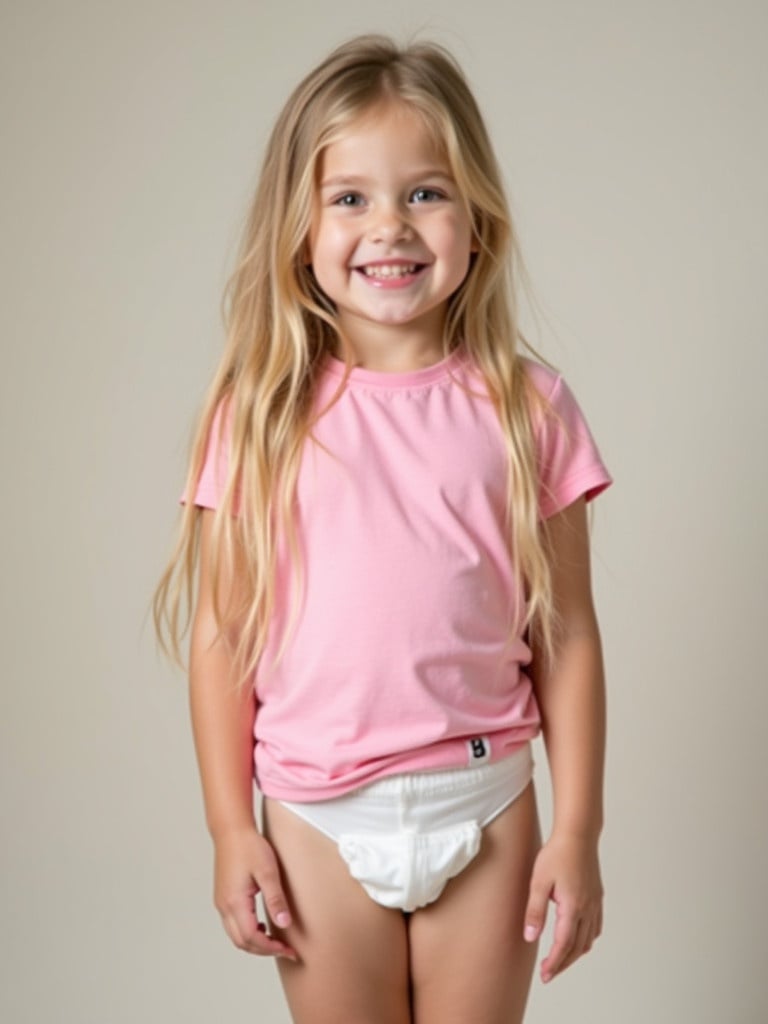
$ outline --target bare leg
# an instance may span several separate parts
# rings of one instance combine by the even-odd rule
[[[521,1024],[536,957],[536,945],[523,942],[523,922],[531,873],[540,838],[534,791],[532,783],[519,798],[483,830],[483,840],[479,854],[462,873],[450,881],[437,901],[413,913],[409,924],[415,1024]]]
[[[374,902],[350,874],[333,841],[274,800],[263,800],[264,830],[278,855],[294,921],[286,931],[275,929],[296,951],[300,960],[297,965],[281,958],[278,962],[281,979],[295,1024],[410,1024],[408,942],[406,922],[401,912],[385,908]]]

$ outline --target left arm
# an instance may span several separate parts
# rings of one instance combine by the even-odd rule
[[[583,497],[549,520],[547,541],[558,623],[555,634],[555,651],[551,665],[535,659],[532,674],[542,719],[542,731],[552,778],[554,808],[552,830],[534,865],[525,920],[525,938],[534,942],[542,932],[550,899],[557,905],[553,946],[541,964],[542,981],[549,981],[589,949],[602,928],[602,888],[598,856],[598,842],[603,822],[603,777],[605,742],[605,694],[600,636],[592,599],[586,505]]]

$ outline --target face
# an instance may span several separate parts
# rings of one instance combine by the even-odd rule
[[[319,162],[308,252],[317,282],[336,307],[340,325],[353,342],[364,343],[368,339],[402,339],[406,332],[440,344],[449,297],[459,288],[468,271],[473,242],[470,217],[444,156],[436,149],[419,115],[403,104],[393,103],[376,107],[325,148]]]

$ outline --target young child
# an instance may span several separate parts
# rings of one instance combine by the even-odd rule
[[[600,642],[591,594],[585,504],[611,482],[574,398],[559,375],[523,354],[508,272],[516,246],[498,168],[480,114],[459,68],[442,48],[422,43],[400,50],[385,38],[368,36],[343,44],[299,84],[274,127],[228,296],[228,341],[200,418],[190,464],[178,547],[155,595],[156,624],[166,646],[179,658],[184,602],[193,610],[189,669],[192,719],[208,824],[215,846],[215,902],[231,941],[244,951],[276,957],[293,1018],[300,1024],[506,1024],[521,1021],[549,901],[556,903],[554,940],[540,968],[547,982],[588,950],[601,930],[602,889],[597,855],[602,816],[604,700]],[[529,742],[542,729],[555,793],[551,835],[540,843]],[[259,830],[253,802],[253,761],[264,817]],[[254,898],[260,892],[269,922],[260,924]]]

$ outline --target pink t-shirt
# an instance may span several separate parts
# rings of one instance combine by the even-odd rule
[[[526,671],[531,652],[522,638],[504,648],[512,612],[522,598],[514,584],[504,530],[506,458],[500,426],[483,381],[462,349],[433,366],[408,373],[388,373],[354,368],[340,399],[319,419],[303,452],[297,487],[298,523],[306,569],[306,589],[292,640],[276,669],[273,664],[289,605],[286,590],[291,574],[282,545],[278,578],[281,600],[256,674],[255,771],[259,786],[267,796],[298,801],[330,798],[392,773],[452,767],[501,758],[538,733],[541,719]],[[584,494],[589,501],[612,482],[575,400],[561,377],[529,360],[526,370],[555,413],[538,423],[541,516],[550,517]],[[203,507],[216,508],[227,473],[227,437],[217,414],[194,501]],[[319,409],[335,394],[345,365],[328,355],[315,397]]]

